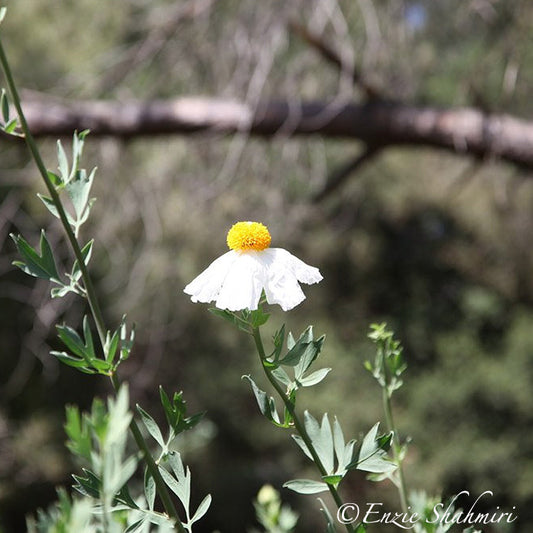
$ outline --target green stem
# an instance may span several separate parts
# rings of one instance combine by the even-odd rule
[[[21,127],[28,147],[42,177],[58,213],[62,224],[79,266],[86,291],[86,295],[102,346],[104,346],[107,332],[92,280],[88,272],[80,246],[69,223],[67,215],[57,192],[51,180],[34,139],[30,131],[22,109],[20,99],[3,46],[0,39],[0,60],[13,101],[19,117]],[[161,475],[136,422],[132,418],[130,429],[138,447],[142,453],[148,469],[156,484],[158,493],[167,514],[176,521],[176,529],[181,533],[186,533]],[[120,385],[119,379],[115,372],[110,378],[116,392]]]
[[[108,533],[109,529],[109,507],[107,495],[103,495],[105,496],[102,499],[102,521],[103,533]]]
[[[398,466],[398,487],[401,506],[404,513],[408,513],[408,504],[406,483],[403,471],[401,455],[401,448],[394,421],[392,410],[391,397],[388,391],[387,385],[386,384],[382,386],[382,395],[385,417],[388,430],[393,432],[393,436],[392,438],[394,459]]]
[[[135,441],[143,456],[143,458],[153,478],[156,485],[158,494],[165,509],[168,515],[176,520],[176,529],[181,533],[186,533],[175,508],[165,483],[160,473],[157,465],[153,458],[138,426],[138,425],[133,417],[130,423],[130,429]],[[116,374],[111,376],[111,382],[116,393],[120,387],[120,382]]]
[[[58,214],[76,258],[80,269],[85,287],[88,302],[95,322],[102,346],[104,345],[106,336],[106,330],[104,326],[103,316],[97,300],[95,291],[85,263],[81,249],[72,229],[68,221],[67,215],[56,190],[48,175],[48,172],[32,135],[29,129],[25,116],[22,109],[20,99],[3,46],[0,39],[0,60],[12,97],[14,105],[17,111],[26,142],[28,147],[49,192],[51,198],[57,210]]]
[[[293,421],[296,430],[304,442],[312,457],[315,464],[319,471],[321,476],[326,476],[329,474],[324,467],[320,458],[304,425],[295,410],[293,403],[287,397],[283,389],[272,374],[270,369],[265,366],[264,362],[267,357],[258,327],[252,327],[252,334],[261,362],[264,371],[267,378],[282,400]],[[327,486],[334,501],[338,508],[343,507],[343,502],[336,488],[328,483]],[[350,533],[354,533],[355,530],[352,524],[345,524],[346,530]]]

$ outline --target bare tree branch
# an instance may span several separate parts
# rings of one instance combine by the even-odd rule
[[[345,70],[350,71],[353,83],[361,88],[367,97],[371,99],[376,98],[380,95],[380,91],[365,80],[358,68],[344,60],[342,56],[320,36],[316,34],[309,29],[295,21],[290,21],[289,26],[292,32],[299,36],[303,40],[312,47],[327,61],[336,67],[341,71]]]
[[[106,91],[120,83],[138,67],[157,54],[167,43],[170,38],[177,29],[182,20],[196,17],[203,12],[211,8],[215,0],[189,0],[182,4],[177,4],[169,10],[168,18],[164,23],[148,32],[147,36],[142,40],[136,43],[127,51],[122,59],[113,68],[109,69],[106,75],[100,83],[100,91]]]
[[[309,135],[316,134],[326,137],[350,138],[378,147],[400,146],[427,146],[476,157],[501,159],[525,168],[533,168],[533,123],[505,114],[488,114],[474,108],[441,109],[384,102],[355,103],[334,105],[324,102],[309,102],[298,104],[300,111],[295,119],[294,106],[290,101],[273,101],[261,103],[255,110],[237,101],[212,98],[186,97],[168,100],[114,102],[110,101],[82,101],[66,103],[35,101],[25,101],[23,105],[31,129],[36,136],[70,136],[73,130],[90,129],[93,135],[108,135],[126,138],[147,135],[186,134],[196,132],[238,133],[242,128],[242,124],[248,124],[247,134],[273,136],[281,131],[287,121],[291,121],[291,135]]]
[[[348,162],[337,169],[331,174],[322,190],[317,193],[313,198],[314,203],[319,203],[344,184],[351,174],[357,170],[366,162],[371,159],[380,151],[381,147],[380,148],[372,145],[368,146],[354,158],[348,161]]]

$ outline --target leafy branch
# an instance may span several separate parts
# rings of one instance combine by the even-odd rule
[[[283,403],[283,414],[278,413],[275,399],[262,390],[249,375],[243,376],[250,384],[262,415],[277,427],[295,429],[297,433],[291,436],[303,452],[315,465],[320,475],[320,480],[297,479],[286,482],[285,487],[302,494],[315,494],[329,491],[337,507],[344,505],[337,488],[350,470],[369,471],[372,475],[386,477],[398,467],[388,456],[392,440],[392,432],[378,436],[379,424],[375,425],[365,436],[360,447],[356,448],[357,441],[353,439],[346,442],[341,426],[336,416],[331,424],[326,413],[320,422],[305,410],[302,418],[296,410],[296,399],[298,390],[316,385],[325,379],[331,369],[326,367],[311,371],[312,364],[318,359],[326,337],[322,336],[315,339],[311,325],[296,340],[291,333],[286,334],[284,325],[273,335],[273,350],[267,355],[261,336],[260,328],[270,317],[260,309],[238,313],[217,309],[210,309],[214,314],[226,320],[252,336],[266,377]],[[365,524],[344,524],[348,532],[365,532]],[[328,525],[328,531],[335,531],[334,520],[324,507],[323,513]]]
[[[3,45],[0,39],[0,61],[18,118],[11,118],[9,101],[5,90],[0,94],[0,106],[3,122],[1,128],[6,134],[24,138],[48,191],[48,196],[38,196],[51,213],[60,220],[75,257],[70,273],[64,275],[68,282],[59,274],[51,247],[43,230],[38,253],[22,236],[12,236],[23,259],[14,264],[30,275],[48,280],[58,286],[52,289],[52,297],[63,297],[69,292],[74,292],[87,299],[99,338],[103,356],[98,356],[87,317],[83,321],[83,338],[72,328],[66,325],[58,326],[59,337],[71,353],[60,351],[52,352],[59,360],[86,373],[97,373],[109,376],[118,398],[123,401],[121,384],[117,374],[118,364],[129,356],[134,340],[133,330],[128,334],[124,320],[117,330],[110,332],[105,326],[101,310],[87,266],[90,259],[93,244],[92,240],[81,246],[78,240],[80,229],[88,218],[94,200],[89,197],[96,169],[89,172],[79,166],[87,130],[73,136],[72,161],[70,165],[61,141],[57,143],[58,173],[47,170],[27,123]],[[176,529],[181,532],[185,531],[159,469],[152,457],[150,451],[134,418],[131,416],[127,418],[131,432],[157,488],[157,492],[168,515],[175,523]],[[109,495],[114,491],[108,488],[103,498],[104,518],[110,505]],[[66,209],[60,196],[65,190],[72,209]],[[6,11],[4,7],[0,11],[0,23]]]

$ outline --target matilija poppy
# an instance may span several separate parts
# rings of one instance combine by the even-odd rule
[[[184,292],[190,295],[193,302],[214,303],[217,308],[233,311],[257,309],[263,290],[268,304],[279,304],[284,311],[290,310],[306,299],[299,283],[314,284],[323,279],[318,269],[308,265],[282,248],[270,248],[271,237],[267,227],[260,223],[247,221],[234,224],[227,234],[227,243],[230,251],[219,257],[203,272],[184,288]]]

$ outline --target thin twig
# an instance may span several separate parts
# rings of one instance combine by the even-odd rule
[[[100,84],[100,92],[106,92],[122,82],[140,65],[145,66],[148,61],[159,53],[168,42],[177,29],[179,24],[185,19],[194,18],[210,8],[215,0],[190,0],[182,5],[176,4],[177,8],[172,11],[167,17],[163,24],[148,32],[147,36],[142,40],[137,42],[128,49],[123,58],[107,72]]]
[[[334,171],[330,176],[322,190],[317,193],[312,199],[312,203],[318,203],[322,201],[343,185],[353,172],[357,170],[365,163],[372,158],[383,149],[383,147],[374,145],[367,145],[365,149],[353,159]]]
[[[290,21],[289,26],[292,32],[299,36],[303,40],[310,45],[327,61],[342,71],[350,70],[353,83],[361,88],[368,99],[376,99],[380,98],[380,91],[366,80],[364,78],[360,70],[353,65],[347,65],[340,54],[320,36],[316,34],[304,26],[295,21]]]

